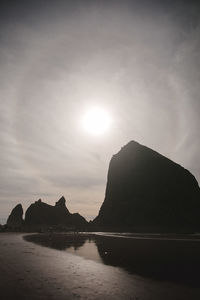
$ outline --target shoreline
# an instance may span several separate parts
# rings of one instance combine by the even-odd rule
[[[193,287],[167,281],[159,281],[136,274],[132,274],[121,267],[102,263],[63,251],[59,251],[55,249],[41,246],[37,244],[28,242],[23,239],[24,234],[20,233],[5,233],[0,235],[0,260],[1,276],[0,287],[2,299],[7,300],[14,300],[18,299],[23,300],[60,300],[89,299],[124,300],[177,300],[200,299],[200,287]],[[100,237],[100,240],[114,241],[118,241],[119,239],[108,237]],[[102,245],[109,245],[104,243]]]
[[[183,239],[151,237],[133,237],[109,234],[105,233],[99,233],[93,232],[95,233],[64,234],[66,233],[49,233],[25,235],[23,239],[41,246],[73,253],[86,259],[90,259],[90,250],[91,252],[91,259],[95,261],[100,261],[104,264],[119,267],[128,272],[134,275],[139,275],[148,278],[152,278],[159,281],[168,281],[190,286],[199,287],[198,273],[200,268],[200,260],[199,256],[200,250],[200,239]],[[93,255],[94,251],[97,254]],[[92,242],[93,247],[90,246]]]

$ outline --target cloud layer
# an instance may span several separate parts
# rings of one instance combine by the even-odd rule
[[[200,104],[199,98],[200,66],[200,32],[199,5],[194,1],[166,1],[165,4],[155,1],[148,5],[149,1],[87,1],[53,1],[44,1],[41,7],[38,2],[29,2],[29,6],[22,2],[20,6],[3,6],[0,30],[0,145],[1,149],[0,200],[0,217],[5,218],[16,203],[20,202],[26,207],[40,197],[52,204],[63,194],[69,199],[68,208],[73,212],[78,211],[89,219],[96,216],[104,197],[107,171],[110,158],[126,143],[133,139],[158,151],[187,168],[200,180],[199,168],[200,162],[199,150],[200,142],[199,138],[200,124],[199,120]],[[82,130],[80,123],[83,113],[92,106],[101,106],[112,115],[113,125],[109,133],[99,138],[91,137]]]

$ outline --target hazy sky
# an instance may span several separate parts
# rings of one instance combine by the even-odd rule
[[[52,205],[62,194],[66,197],[68,209],[72,212],[79,212],[89,220],[96,216],[104,198],[108,165],[112,155],[120,150],[122,146],[131,140],[135,140],[152,148],[189,169],[200,183],[200,58],[200,6],[197,1],[123,1],[84,0],[60,1],[5,1],[0,4],[0,177],[0,218],[7,218],[10,211],[17,203],[22,203],[25,208],[40,198]],[[85,132],[80,124],[84,113],[93,106],[103,107],[112,117],[112,126],[103,136],[92,136]]]

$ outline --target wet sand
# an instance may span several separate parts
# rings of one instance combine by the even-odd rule
[[[169,299],[184,300],[200,299],[200,289],[198,286],[194,287],[165,281],[159,281],[127,272],[125,269],[108,265],[67,252],[45,247],[25,241],[22,234],[6,233],[0,233],[0,291],[2,300],[17,299],[46,299],[66,300],[71,299],[113,299],[154,300],[161,299],[165,300]]]

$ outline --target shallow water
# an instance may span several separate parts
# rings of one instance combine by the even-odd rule
[[[51,235],[39,234],[26,236],[23,240],[23,234],[10,233],[1,233],[0,238],[0,297],[4,300],[67,300],[81,299],[90,300],[161,300],[192,300],[200,299],[200,286],[192,287],[182,283],[170,282],[166,278],[155,280],[148,277],[147,270],[151,271],[150,264],[151,259],[155,262],[155,257],[152,256],[159,245],[160,258],[169,250],[173,254],[168,255],[173,258],[174,248],[175,244],[160,243],[153,241],[133,240],[110,237],[90,235],[83,235],[55,234]],[[195,256],[196,247],[192,250],[191,245],[198,245],[189,243],[185,246],[185,250],[191,250]],[[95,262],[96,255],[99,255],[101,261]],[[185,244],[177,244],[179,249]],[[192,272],[187,277],[193,278]],[[144,273],[144,275],[136,275],[140,273]],[[163,247],[167,248],[165,253]],[[26,240],[33,241],[28,243]]]
[[[113,266],[123,268],[126,272],[158,280],[177,282],[180,284],[199,287],[200,285],[199,273],[200,267],[200,240],[196,239],[192,240],[191,237],[187,239],[182,237],[178,239],[166,237],[162,238],[158,238],[158,236],[134,236],[136,237],[118,234],[96,234],[92,233],[88,234],[61,234],[55,233],[53,234],[38,234],[26,236],[25,239],[43,246],[65,251],[69,253],[83,257],[86,259]]]
[[[87,259],[94,260],[94,261],[102,263],[103,261],[98,251],[98,249],[96,243],[93,239],[88,239],[90,238],[86,239],[84,243],[79,247],[73,245],[66,249],[67,252],[70,253],[80,256],[81,256]]]

